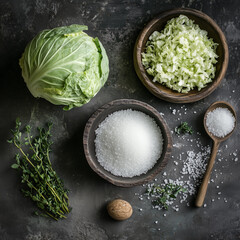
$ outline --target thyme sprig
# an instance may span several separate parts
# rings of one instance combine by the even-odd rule
[[[12,164],[11,167],[18,170],[22,173],[20,182],[24,184],[22,191],[25,196],[31,198],[36,204],[41,211],[41,215],[48,216],[56,220],[60,218],[66,218],[65,214],[69,213],[68,192],[64,187],[63,182],[58,176],[54,170],[53,170],[49,155],[51,149],[52,141],[50,141],[51,134],[50,131],[52,127],[52,123],[48,123],[47,128],[38,127],[38,135],[34,139],[31,133],[31,126],[27,125],[22,133],[20,129],[21,125],[20,119],[16,119],[16,124],[15,129],[11,130],[13,137],[7,142],[14,144],[20,152],[15,155],[16,163]]]
[[[175,128],[175,132],[178,134],[182,134],[181,133],[183,134],[187,133],[192,134],[193,132],[192,127],[187,124],[189,123],[185,122],[182,122],[179,126]]]
[[[171,183],[169,183],[167,184],[162,186],[153,184],[148,187],[146,191],[147,195],[148,195],[154,198],[153,203],[155,205],[157,205],[162,208],[168,210],[169,203],[174,200],[176,200],[177,197],[180,192],[185,192],[186,190],[186,189],[179,185]]]

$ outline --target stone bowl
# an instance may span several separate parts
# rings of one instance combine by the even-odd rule
[[[83,143],[85,155],[88,163],[91,168],[100,176],[104,179],[115,185],[123,187],[130,187],[146,183],[154,178],[166,165],[169,159],[171,154],[172,144],[172,140],[171,133],[168,127],[166,122],[157,110],[151,106],[143,102],[135,100],[129,99],[119,99],[111,102],[103,106],[96,111],[90,118],[86,124],[84,131],[83,138]],[[161,156],[157,161],[153,168],[149,170],[146,174],[141,174],[140,176],[128,177],[115,176],[110,172],[104,169],[100,164],[97,159],[95,151],[95,145],[94,141],[96,137],[95,132],[101,122],[110,114],[116,111],[130,109],[140,111],[148,115],[154,119],[161,130],[164,141],[163,144],[163,150]]]

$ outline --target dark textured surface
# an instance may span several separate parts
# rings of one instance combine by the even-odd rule
[[[239,161],[234,161],[233,151],[239,159],[239,126],[229,140],[221,144],[219,153],[222,161],[217,161],[212,177],[214,181],[209,186],[206,198],[207,207],[199,209],[181,204],[179,212],[171,210],[163,216],[164,211],[158,211],[151,208],[151,202],[145,198],[141,201],[135,193],[142,194],[145,190],[143,186],[127,189],[114,186],[97,176],[88,165],[84,156],[82,142],[83,129],[89,117],[97,108],[110,101],[121,98],[134,98],[148,103],[164,114],[171,130],[182,121],[188,121],[193,127],[195,135],[180,138],[173,134],[174,147],[171,158],[177,159],[180,154],[190,150],[198,151],[194,139],[198,137],[202,145],[210,145],[211,141],[204,131],[202,121],[205,110],[212,102],[223,100],[229,102],[239,114],[240,90],[239,80],[240,66],[239,60],[240,36],[240,4],[238,0],[232,1],[216,0],[206,1],[202,0],[176,1],[167,0],[163,1],[152,0],[132,1],[81,1],[33,0],[6,1],[0,0],[0,66],[1,74],[0,103],[0,133],[0,240],[56,239],[60,240],[75,239],[103,240],[168,239],[191,240],[212,239],[235,240],[240,238],[240,170]],[[160,12],[175,7],[191,7],[202,11],[215,20],[225,34],[228,42],[230,58],[227,73],[220,86],[208,97],[196,103],[183,105],[164,102],[151,95],[134,73],[132,55],[134,43],[138,34],[145,24]],[[89,25],[88,34],[99,37],[106,49],[110,60],[110,75],[107,83],[94,99],[83,107],[64,112],[60,106],[55,106],[41,99],[33,98],[22,79],[18,61],[26,45],[39,30],[73,23]],[[31,215],[35,208],[30,201],[21,196],[19,176],[9,167],[13,161],[15,149],[6,143],[15,120],[19,116],[25,124],[40,125],[50,120],[54,123],[53,132],[54,148],[51,156],[55,168],[70,190],[70,203],[73,208],[67,219],[58,222]],[[105,209],[107,202],[115,198],[122,198],[132,203],[134,214],[129,220],[121,222],[112,221],[108,216]],[[180,176],[181,167],[171,160],[165,169],[168,177],[174,179]],[[172,109],[180,110],[181,114],[172,115]],[[190,206],[194,204],[194,197],[189,197]],[[160,174],[157,178],[159,183],[165,178]],[[217,200],[219,190],[222,198]]]

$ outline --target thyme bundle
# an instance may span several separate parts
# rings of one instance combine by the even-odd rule
[[[50,131],[53,124],[49,123],[46,128],[38,128],[38,136],[34,138],[31,134],[31,129],[30,124],[26,126],[23,132],[20,131],[21,123],[19,119],[16,119],[16,124],[15,129],[11,130],[13,137],[7,142],[14,144],[20,152],[15,155],[16,162],[11,167],[18,170],[22,173],[21,177],[21,181],[24,185],[22,191],[25,196],[31,198],[36,204],[41,211],[41,215],[48,216],[56,220],[60,218],[66,218],[65,214],[69,213],[68,192],[64,187],[63,182],[58,176],[52,167],[49,156],[50,150],[52,143],[50,140]],[[34,213],[38,214],[40,213],[36,212]]]

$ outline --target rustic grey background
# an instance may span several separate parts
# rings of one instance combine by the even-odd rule
[[[137,196],[146,190],[143,186],[127,189],[114,186],[98,177],[88,166],[83,153],[82,136],[86,121],[97,108],[112,100],[122,98],[131,98],[147,102],[163,114],[171,130],[182,121],[188,121],[194,130],[194,136],[189,136],[194,142],[188,141],[188,137],[179,138],[173,133],[174,147],[172,154],[175,160],[180,154],[189,150],[199,151],[194,140],[198,137],[202,145],[211,145],[211,141],[205,133],[202,124],[203,113],[213,101],[226,100],[234,106],[238,114],[240,98],[239,94],[240,50],[240,4],[238,0],[233,1],[215,0],[206,1],[202,0],[167,0],[163,1],[151,0],[116,1],[36,0],[11,0],[7,1],[1,0],[0,5],[0,105],[0,236],[0,240],[66,240],[70,239],[109,240],[161,239],[190,240],[214,239],[231,240],[240,239],[240,183],[240,161],[234,161],[232,153],[238,153],[240,132],[238,126],[232,137],[222,145],[219,153],[223,161],[217,161],[213,175],[214,183],[210,184],[206,199],[207,207],[198,209],[192,207],[195,197],[189,197],[190,207],[180,203],[180,212],[168,211],[166,217],[162,216],[165,212],[152,209],[150,201],[145,198],[141,201]],[[183,105],[169,103],[159,100],[148,92],[137,77],[134,70],[132,56],[134,43],[140,31],[146,23],[162,11],[178,7],[188,7],[200,10],[212,17],[218,24],[225,34],[229,45],[230,59],[227,74],[218,89],[208,97],[196,103]],[[110,62],[110,76],[104,88],[85,106],[66,112],[59,106],[55,106],[42,99],[36,99],[31,95],[22,79],[18,61],[27,43],[41,30],[69,24],[84,24],[89,27],[88,34],[99,38],[107,50]],[[50,121],[54,123],[53,133],[54,147],[51,157],[55,168],[70,190],[70,203],[73,209],[66,220],[55,221],[31,215],[35,208],[29,199],[24,198],[20,192],[20,178],[16,171],[10,168],[16,150],[6,142],[17,117],[20,117],[23,123],[38,126]],[[105,208],[107,201],[118,197],[128,200],[133,205],[134,213],[129,220],[121,222],[114,221],[107,216]],[[170,178],[174,179],[180,176],[180,166],[175,166],[171,159],[165,170]],[[182,115],[173,115],[171,109],[181,110]],[[160,173],[157,178],[158,184],[164,179]],[[221,199],[217,200],[217,191],[222,192]],[[220,184],[220,189],[215,188]],[[199,131],[201,136],[196,135]]]

